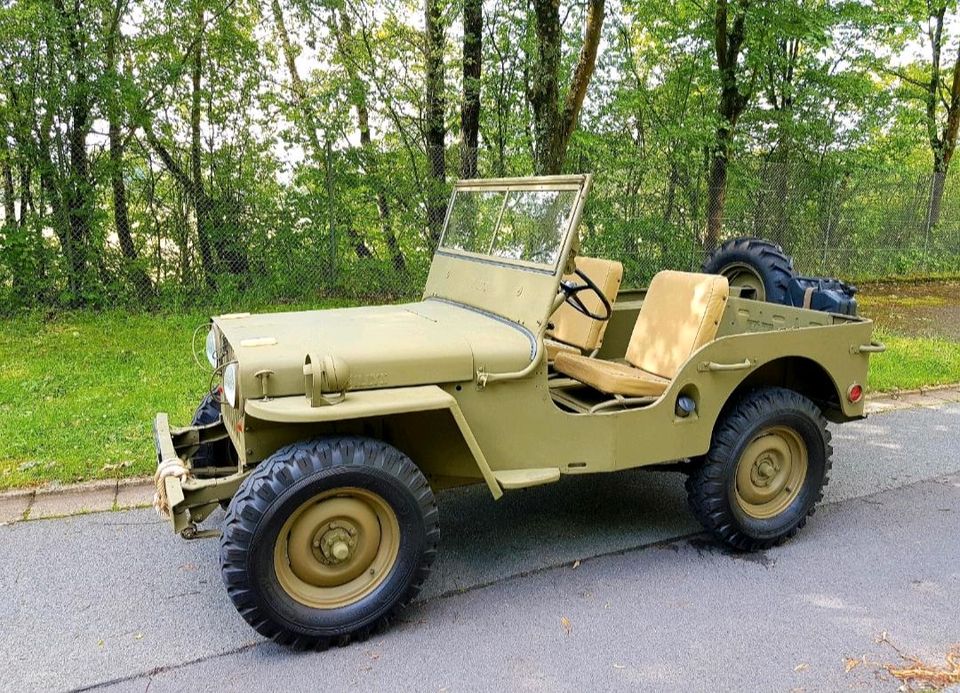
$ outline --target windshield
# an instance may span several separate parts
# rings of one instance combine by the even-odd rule
[[[447,249],[553,267],[557,264],[576,203],[578,190],[456,190],[441,246]]]

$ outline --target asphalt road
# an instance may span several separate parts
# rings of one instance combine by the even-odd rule
[[[936,661],[960,636],[960,404],[930,409],[900,410],[834,429],[835,463],[826,503],[794,541],[761,555],[731,555],[705,539],[686,510],[680,476],[637,472],[577,479],[509,495],[496,503],[479,487],[441,495],[442,555],[423,595],[394,628],[370,641],[323,653],[293,654],[260,639],[234,611],[219,580],[215,542],[179,540],[148,509],[0,526],[0,690],[51,690],[101,685],[119,690],[180,690],[191,688],[291,690],[398,689],[432,690],[621,688],[705,690],[896,690],[898,685],[876,665],[899,660],[892,646],[874,641],[883,632],[900,649]],[[845,658],[868,660],[846,673]]]

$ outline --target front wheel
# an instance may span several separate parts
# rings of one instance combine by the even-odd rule
[[[405,454],[382,442],[357,436],[302,442],[287,446],[260,464],[240,488],[227,513],[220,549],[222,577],[235,607],[255,630],[279,643],[299,649],[325,647],[367,637],[374,630],[387,624],[394,614],[416,596],[430,571],[439,539],[438,513],[433,493],[421,472]]]
[[[796,534],[813,512],[827,482],[831,461],[830,434],[820,410],[812,401],[796,392],[778,387],[768,387],[750,392],[726,412],[714,431],[711,447],[705,459],[687,480],[689,506],[703,526],[717,539],[739,550],[762,550],[781,543]]]

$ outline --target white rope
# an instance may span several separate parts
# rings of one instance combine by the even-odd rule
[[[189,476],[189,471],[179,458],[172,458],[161,461],[158,465],[154,476],[156,490],[153,502],[153,506],[161,518],[166,519],[170,517],[171,510],[167,496],[165,484],[165,479],[169,477],[175,477],[183,480]]]

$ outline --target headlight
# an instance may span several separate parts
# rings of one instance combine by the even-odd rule
[[[223,371],[223,393],[224,401],[230,406],[235,408],[237,405],[237,389],[238,367],[236,362],[226,365]]]
[[[213,368],[217,368],[217,347],[214,329],[212,325],[206,336],[205,349],[206,356],[208,360]]]

